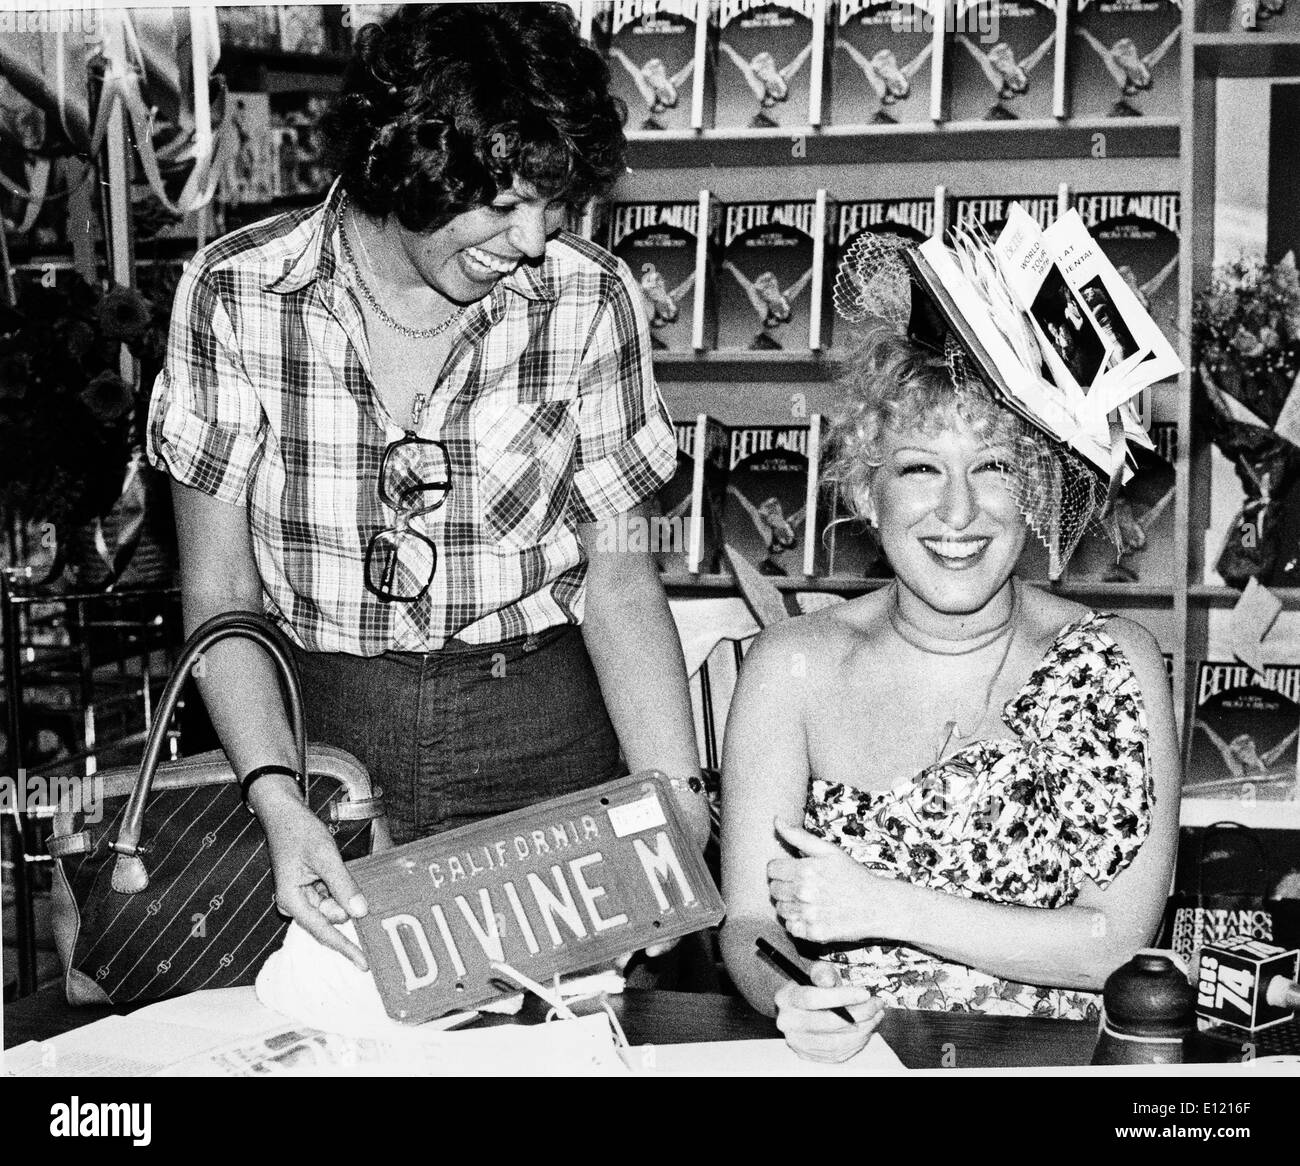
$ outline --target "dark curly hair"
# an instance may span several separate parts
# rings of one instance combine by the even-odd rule
[[[407,230],[435,231],[460,213],[488,204],[520,179],[544,196],[578,206],[609,187],[625,170],[625,106],[609,92],[609,71],[601,56],[581,40],[571,10],[559,4],[510,3],[498,4],[407,5],[382,25],[369,25],[358,34],[355,56],[345,70],[342,93],[324,123],[332,164],[354,204],[368,216],[393,217]]]

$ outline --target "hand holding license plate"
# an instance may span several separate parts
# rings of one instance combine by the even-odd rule
[[[535,980],[584,969],[613,957],[717,924],[725,911],[699,852],[680,822],[671,786],[664,774],[645,772],[355,860],[347,865],[370,904],[368,914],[355,925],[389,1016],[415,1023],[517,991],[490,968],[501,961]]]

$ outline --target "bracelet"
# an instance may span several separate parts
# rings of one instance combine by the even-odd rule
[[[240,793],[242,801],[250,813],[254,812],[249,799],[249,791],[253,783],[265,776],[272,775],[284,775],[290,777],[297,783],[300,779],[297,771],[292,767],[276,764],[269,764],[257,767],[247,773],[239,782]]]
[[[668,776],[669,785],[676,794],[687,790],[693,794],[700,795],[705,792],[705,786],[701,777],[697,775],[687,778],[675,775]]]

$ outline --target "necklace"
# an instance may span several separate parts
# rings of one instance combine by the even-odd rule
[[[955,650],[937,649],[920,641],[907,626],[900,613],[897,585],[894,592],[894,601],[889,610],[890,626],[903,641],[925,653],[946,656],[967,655],[989,646],[1005,635],[1006,641],[996,667],[985,689],[983,700],[975,720],[966,731],[961,730],[956,719],[948,719],[943,728],[944,735],[935,755],[936,764],[941,760],[953,741],[971,739],[984,722],[994,691],[1007,663],[1017,630],[1015,625],[1020,603],[1020,594],[1017,584],[1012,580],[1012,606],[1007,620],[979,638],[975,643]]]
[[[987,647],[1003,636],[1012,623],[1018,611],[1019,593],[1013,580],[1012,587],[1012,607],[1006,620],[969,641],[957,642],[960,646],[949,647],[941,646],[943,641],[924,641],[914,628],[910,627],[902,617],[897,582],[893,587],[893,601],[888,610],[889,619],[893,629],[902,640],[918,650],[932,655],[959,656],[970,654]]]
[[[382,306],[364,278],[351,247],[344,216],[347,206],[346,195],[340,203],[340,236],[346,261],[365,299],[382,323],[391,329],[411,339],[423,340],[436,338],[452,327],[463,315],[466,309],[463,305],[436,326],[423,329],[410,327],[395,320]],[[367,263],[374,275],[375,270],[363,238],[358,229],[357,236]],[[356,219],[354,214],[353,218],[354,230]]]

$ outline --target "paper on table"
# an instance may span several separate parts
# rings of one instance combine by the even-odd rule
[[[808,1077],[881,1076],[905,1073],[907,1068],[881,1036],[875,1033],[863,1050],[846,1062],[832,1065],[806,1060],[793,1051],[783,1039],[773,1039],[637,1046],[625,1051],[623,1055],[633,1072],[646,1075],[693,1076],[799,1076]]]
[[[135,1016],[111,1016],[42,1042],[29,1042],[5,1053],[5,1073],[10,1076],[54,1077],[75,1076],[148,1076],[204,1050],[221,1046],[230,1036],[213,1030],[145,1020]]]
[[[220,999],[168,1001],[144,1011],[192,1020],[188,1025],[145,1019],[138,1014],[109,1017],[43,1042],[31,1042],[5,1052],[5,1073],[10,1076],[62,1077],[226,1076],[493,1075],[625,1075],[629,1072],[617,1053],[608,1016],[603,1012],[576,1020],[537,1025],[509,1024],[454,1033],[419,1025],[376,1038],[342,1036],[290,1023],[258,1004],[249,988],[198,994]]]
[[[456,1032],[426,1032],[420,1027],[384,1038],[360,1038],[324,1033],[304,1027],[283,1026],[260,1036],[248,1036],[204,1052],[164,1071],[159,1076],[231,1076],[235,1077],[308,1076],[626,1076],[629,1071],[618,1055],[607,1014],[599,1013],[582,1018],[537,1025],[510,1024]]]

